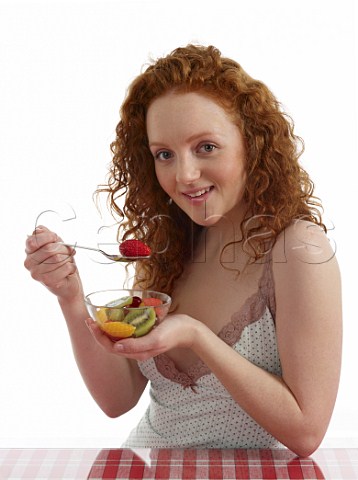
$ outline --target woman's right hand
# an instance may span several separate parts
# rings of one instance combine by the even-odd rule
[[[80,279],[74,258],[75,252],[73,248],[65,246],[61,244],[62,240],[53,232],[43,226],[39,226],[35,230],[26,240],[26,257],[24,265],[34,279],[40,282],[44,285],[54,294],[60,299],[67,300],[71,300],[83,293]]]

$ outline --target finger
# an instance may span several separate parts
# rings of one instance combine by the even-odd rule
[[[25,253],[30,255],[45,247],[46,245],[56,243],[58,242],[58,236],[53,232],[40,233],[42,234],[31,235],[27,237],[25,245]]]
[[[26,253],[30,254],[36,251],[48,243],[58,242],[59,238],[56,233],[49,231],[50,230],[42,231],[43,230],[37,231],[35,230],[33,234],[28,236],[26,243],[26,247],[25,249]]]
[[[156,356],[163,352],[163,350],[152,350],[141,352],[133,353],[129,353],[117,348],[115,345],[113,348],[113,352],[118,355],[126,358],[135,360],[140,361],[144,361]]]
[[[34,234],[38,233],[45,232],[45,231],[50,232],[50,231],[46,226],[42,225],[37,225],[34,230],[33,233]]]
[[[47,287],[50,288],[54,288],[58,289],[71,279],[69,278],[77,272],[77,268],[74,263],[66,262],[65,264],[58,268],[49,272],[32,272],[32,276],[34,279],[39,281]]]
[[[33,244],[29,238],[29,248],[27,248],[27,256],[25,262],[25,267],[29,268],[33,265],[39,265],[46,262],[47,263],[59,264],[68,259],[69,260],[73,261],[73,257],[75,254],[75,250],[71,248],[56,242],[52,241],[48,243],[47,242],[36,250],[32,251],[30,250],[33,248]]]
[[[25,251],[27,254],[31,254],[46,246],[48,244],[54,243],[58,245],[58,248],[62,247],[64,252],[76,253],[73,248],[63,244],[63,240],[56,233],[51,231],[44,227],[37,227],[31,235],[29,235],[26,241],[26,246]]]
[[[115,343],[114,348],[116,352],[121,353],[128,355],[134,355],[143,354],[151,352],[159,352],[164,351],[165,347],[163,347],[161,343],[159,338],[155,335],[153,330],[151,333],[139,338],[134,338],[134,337],[123,339]]]
[[[24,262],[24,266],[28,269],[34,278],[38,277],[39,275],[50,274],[56,270],[61,268],[66,264],[72,264],[76,266],[72,255],[68,254],[50,254],[50,256],[48,252],[39,252],[27,256]]]

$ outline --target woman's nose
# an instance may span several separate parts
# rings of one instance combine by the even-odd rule
[[[176,175],[176,179],[177,183],[188,184],[192,183],[201,177],[201,172],[198,164],[196,160],[192,156],[188,155],[189,156],[179,158],[177,164]]]

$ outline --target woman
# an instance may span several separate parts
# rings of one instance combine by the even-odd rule
[[[98,189],[108,193],[112,209],[120,217],[119,236],[143,239],[155,251],[150,260],[139,263],[135,282],[137,287],[164,291],[172,296],[174,309],[161,324],[145,337],[111,343],[87,317],[80,278],[73,260],[73,250],[58,244],[58,237],[43,226],[28,239],[25,266],[57,296],[67,322],[79,369],[93,397],[109,416],[120,416],[136,404],[149,380],[151,384],[151,401],[146,413],[125,444],[129,447],[186,448],[275,448],[285,446],[301,456],[310,455],[321,442],[332,414],[339,381],[341,353],[341,301],[339,269],[320,216],[320,201],[313,196],[313,184],[298,162],[300,139],[294,135],[292,124],[266,86],[251,78],[235,61],[223,57],[216,48],[189,45],[161,58],[135,79],[123,104],[115,140],[112,144],[113,160],[108,185]],[[125,193],[124,209],[119,208],[117,201]]]

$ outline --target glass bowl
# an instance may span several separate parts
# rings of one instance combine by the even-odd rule
[[[117,341],[124,338],[131,337],[139,337],[145,335],[150,332],[157,323],[164,319],[168,312],[171,304],[171,298],[166,294],[160,292],[149,290],[125,289],[108,290],[96,291],[85,296],[84,300],[89,314],[105,334],[113,341]]]

